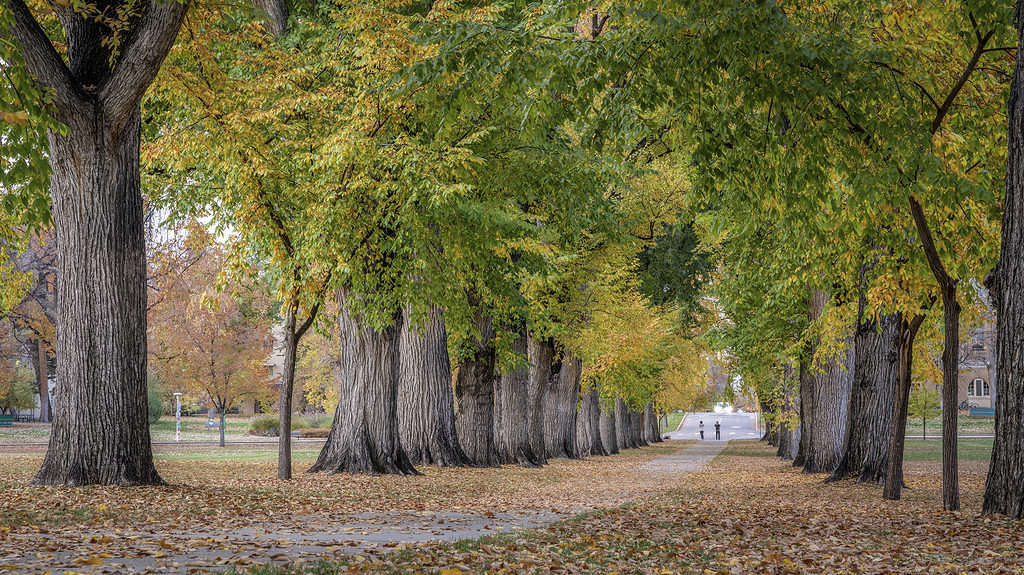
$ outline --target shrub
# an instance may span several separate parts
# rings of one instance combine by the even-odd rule
[[[163,401],[156,382],[151,378],[148,383],[147,390],[148,420],[150,424],[157,423],[164,413]]]
[[[254,418],[249,425],[249,434],[254,435],[273,437],[278,436],[278,426],[279,420],[277,415],[272,416],[265,416]],[[291,423],[291,429],[293,430],[312,427],[305,418],[293,416]]]

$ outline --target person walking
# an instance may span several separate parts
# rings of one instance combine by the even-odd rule
[[[721,440],[720,428],[721,428],[720,420],[716,420],[715,425],[714,423],[716,438],[716,440]]]
[[[702,420],[700,420],[699,425],[699,429],[700,439],[704,441],[704,424]]]

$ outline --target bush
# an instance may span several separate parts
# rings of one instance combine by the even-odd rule
[[[164,413],[163,401],[160,395],[158,387],[151,378],[148,383],[147,390],[148,416],[148,420],[150,424],[157,423]]]
[[[261,436],[274,437],[278,436],[278,428],[279,420],[278,416],[265,416],[254,418],[249,425],[249,431],[250,435],[257,435]],[[305,418],[293,416],[291,423],[291,430],[313,427]]]

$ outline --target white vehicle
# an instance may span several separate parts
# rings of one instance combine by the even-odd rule
[[[713,410],[714,413],[733,413],[733,407],[727,403],[719,402],[714,405]]]

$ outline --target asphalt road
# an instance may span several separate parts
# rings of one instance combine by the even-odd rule
[[[721,413],[697,413],[687,414],[679,428],[669,434],[672,439],[699,439],[699,423],[703,420],[705,428],[705,440],[715,441],[715,430],[714,425],[717,420],[721,423],[721,440],[726,441],[734,439],[759,439],[761,434],[756,427],[756,415],[752,413]]]

